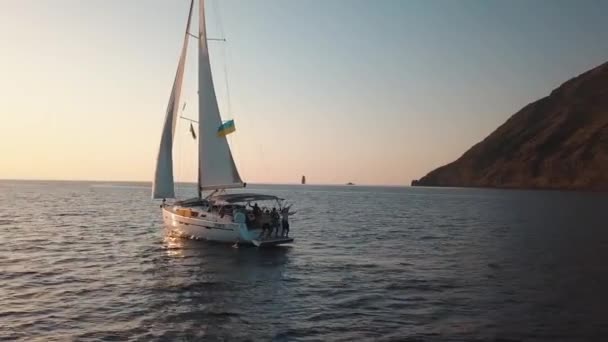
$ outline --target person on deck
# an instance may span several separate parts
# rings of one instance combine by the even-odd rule
[[[271,223],[270,212],[267,208],[264,210],[265,211],[260,213],[260,223],[262,230],[260,234],[260,238],[269,237],[272,231]]]
[[[261,210],[257,203],[255,203],[253,207],[252,205],[252,210],[254,215],[256,218],[257,219],[260,215],[262,211]]]
[[[289,212],[291,205],[285,207],[281,209],[281,223],[282,229],[281,236],[284,237],[288,237],[289,233],[289,216],[294,214],[297,212]]]
[[[254,226],[261,228],[261,210],[257,203],[256,203],[252,206],[249,202],[248,204],[252,209],[252,211],[251,212],[253,217],[251,218],[250,219]]]
[[[275,231],[275,237],[278,237],[279,230],[280,224],[279,222],[280,218],[279,212],[277,211],[275,207],[273,207],[271,213],[271,225],[270,236],[272,236],[272,232]]]
[[[264,216],[265,216],[263,212],[262,212],[255,218],[256,224],[260,229],[261,227],[261,231],[258,237],[259,238],[263,239],[265,237],[266,231],[266,226]]]
[[[258,202],[254,203],[253,208],[252,206],[254,213],[260,213],[261,211],[260,207],[259,207],[257,203]]]

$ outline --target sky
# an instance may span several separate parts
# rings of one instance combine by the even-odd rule
[[[248,183],[297,183],[304,174],[309,183],[403,185],[458,157],[528,103],[545,96],[566,80],[607,61],[608,1],[528,0],[495,1],[491,0],[209,0],[206,5],[209,37],[226,38],[226,43],[210,42],[212,66],[223,119],[234,119],[238,130],[228,137],[242,178]],[[165,112],[182,42],[189,0],[0,0],[0,179],[27,179],[151,181]],[[174,169],[177,181],[196,181],[196,144],[189,135],[187,121],[178,122],[174,152]],[[187,104],[182,115],[196,118],[196,49],[190,49],[182,100]]]

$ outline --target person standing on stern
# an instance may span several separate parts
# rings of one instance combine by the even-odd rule
[[[281,223],[282,229],[281,236],[284,237],[288,237],[289,233],[289,216],[294,214],[297,212],[290,212],[289,210],[291,206],[292,205],[290,205],[281,209]]]

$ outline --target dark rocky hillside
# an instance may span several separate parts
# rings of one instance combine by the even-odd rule
[[[455,161],[432,171],[419,180],[412,181],[412,185],[433,186],[573,189],[590,190],[608,190],[608,62],[566,82],[556,89],[548,96],[526,106],[510,118],[482,141],[473,146]]]

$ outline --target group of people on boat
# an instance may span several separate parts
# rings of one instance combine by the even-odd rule
[[[276,239],[279,237],[279,229],[281,230],[280,235],[282,237],[289,237],[289,216],[297,213],[290,211],[291,204],[278,209],[274,207],[271,209],[267,208],[261,209],[256,202],[253,206],[249,203],[247,205],[252,209],[247,216],[247,225],[252,228],[262,228],[259,238],[272,238],[273,232]]]

